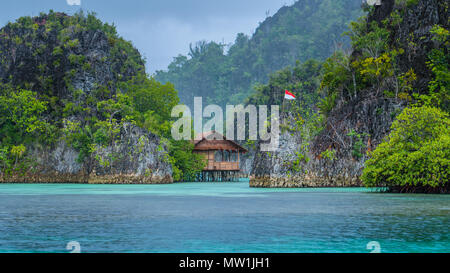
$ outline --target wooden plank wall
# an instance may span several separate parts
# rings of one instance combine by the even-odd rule
[[[196,153],[203,155],[205,159],[207,159],[208,163],[204,170],[213,170],[234,171],[238,171],[240,170],[239,165],[239,156],[237,156],[237,162],[215,162],[215,158],[214,155],[216,151],[214,150],[209,150],[207,151],[193,151]]]

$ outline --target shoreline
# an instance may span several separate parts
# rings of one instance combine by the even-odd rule
[[[222,182],[218,181],[214,182],[175,182],[172,180],[162,179],[143,182],[135,179],[125,181],[121,179],[115,181],[119,181],[121,182],[110,181],[103,181],[97,177],[96,179],[87,181],[72,181],[68,180],[61,182],[54,180],[50,181],[46,181],[42,179],[36,180],[29,180],[23,179],[13,182],[5,180],[0,176],[0,185],[171,185],[194,184],[222,184],[224,185],[229,184],[248,183],[249,187],[247,188],[258,189],[280,189],[278,190],[288,189],[359,189],[357,188],[368,190],[372,193],[395,194],[415,194],[438,195],[445,195],[450,194],[450,187],[439,188],[423,187],[402,187],[398,186],[390,187],[366,187],[361,183],[357,184],[351,183],[343,183],[338,185],[329,183],[317,183],[313,181],[307,181],[290,178],[267,178],[262,179],[258,178],[249,178],[242,181],[236,181]],[[126,176],[120,176],[123,178]]]
[[[106,184],[147,184],[170,184],[174,183],[172,177],[167,175],[163,177],[152,175],[148,176],[136,175],[103,175],[99,176],[95,175],[90,175],[78,174],[72,175],[50,174],[48,175],[18,175],[6,176],[0,175],[0,184]]]
[[[281,177],[261,176],[256,176],[250,177],[250,187],[261,188],[313,188],[334,187],[338,188],[347,187],[365,187],[359,177],[354,177],[350,178],[341,176],[335,177],[325,177],[313,175],[303,176]]]

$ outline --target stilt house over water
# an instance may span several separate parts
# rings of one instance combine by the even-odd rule
[[[202,172],[197,178],[197,180],[202,182],[221,181],[238,181],[240,170],[240,155],[248,152],[247,150],[235,142],[227,139],[221,134],[214,131],[201,134],[194,141],[194,153],[203,155],[207,161],[207,165]]]

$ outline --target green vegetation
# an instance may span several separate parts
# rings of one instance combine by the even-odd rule
[[[63,140],[79,152],[77,162],[88,165],[95,159],[104,167],[110,166],[123,155],[109,154],[103,157],[94,156],[99,149],[114,145],[120,139],[121,130],[126,123],[135,124],[158,135],[169,150],[167,159],[173,166],[175,179],[187,179],[203,168],[203,162],[199,156],[191,153],[192,149],[187,142],[172,142],[170,136],[171,120],[170,115],[172,108],[180,102],[172,83],[162,84],[145,74],[144,63],[138,51],[128,42],[119,37],[114,26],[102,23],[93,13],[85,14],[81,12],[71,16],[51,11],[36,17],[21,17],[14,23],[10,23],[1,30],[0,53],[2,60],[10,60],[19,52],[32,55],[39,60],[39,65],[31,66],[15,67],[14,76],[2,79],[5,83],[0,88],[0,173],[24,172],[32,167],[32,148],[55,145],[58,141]],[[97,59],[78,53],[81,45],[80,41],[88,39],[93,31],[101,31],[107,41],[108,49],[105,56]],[[76,75],[92,72],[92,66],[96,66],[96,72],[108,73],[108,81],[104,83],[104,78],[98,78],[92,89],[87,91],[75,88]],[[9,63],[2,61],[1,66],[7,72]]]
[[[448,113],[433,107],[423,106],[407,108],[398,116],[396,121],[393,123],[391,132],[387,140],[378,146],[376,150],[371,153],[371,158],[366,162],[366,166],[362,178],[366,185],[375,187],[386,186],[396,189],[402,192],[417,191],[417,188],[425,188],[424,192],[439,192],[441,188],[448,187],[450,176],[449,166],[450,164],[450,119]]]
[[[203,170],[206,165],[204,158],[200,155],[192,153],[194,146],[193,144],[185,141],[172,141],[170,148],[170,161],[173,167],[173,179],[176,181],[193,181],[197,173],[201,170]]]
[[[450,111],[450,56],[448,52],[450,45],[449,31],[441,26],[435,25],[431,31],[434,41],[439,44],[439,47],[434,49],[430,52],[428,65],[434,75],[434,79],[429,84],[429,94],[420,96],[419,99],[427,105],[435,105],[443,109],[448,112]]]
[[[341,35],[350,21],[355,19],[362,13],[359,0],[305,0],[296,2],[292,7],[283,7],[273,16],[268,18],[260,25],[251,38],[243,34],[238,34],[234,43],[229,48],[225,45],[213,42],[200,42],[191,47],[188,56],[177,56],[169,66],[167,71],[157,71],[155,78],[160,81],[173,83],[179,92],[180,100],[187,105],[192,105],[194,96],[201,96],[209,104],[214,103],[220,105],[242,103],[247,97],[253,93],[253,86],[262,83],[266,83],[269,79],[269,75],[288,66],[294,66],[297,60],[304,62],[311,58],[321,60],[329,56],[333,51],[336,44],[347,44],[347,39],[343,39]]]
[[[271,75],[268,84],[255,86],[255,93],[246,100],[246,104],[259,105],[281,105],[281,109],[283,117],[283,121],[280,125],[282,132],[288,132],[293,136],[300,137],[302,143],[294,153],[294,158],[284,158],[284,164],[291,172],[296,173],[304,172],[303,165],[311,160],[308,155],[310,151],[310,145],[315,137],[323,130],[323,115],[320,114],[316,106],[319,102],[321,97],[318,91],[323,73],[323,65],[319,61],[313,60],[309,60],[303,63],[297,62],[294,68],[288,67]],[[289,90],[297,95],[295,101],[288,101],[284,100],[284,93],[279,90]]]
[[[10,88],[10,86],[0,85],[0,166],[4,172],[10,172],[14,170],[22,170],[27,162],[19,162],[27,152],[26,145],[31,143],[37,139],[42,143],[47,143],[51,141],[54,127],[45,121],[43,113],[46,109],[46,102],[39,101],[35,92],[19,89]]]
[[[331,162],[335,160],[336,158],[336,150],[332,149],[329,149],[325,150],[325,151],[321,153],[321,158],[327,160],[331,161]]]
[[[419,1],[415,0],[396,1],[394,11],[381,22],[368,22],[366,15],[351,23],[347,35],[353,50],[348,50],[344,44],[333,49],[334,42],[347,23],[361,13],[359,0],[305,0],[284,8],[261,24],[252,38],[240,33],[231,47],[213,42],[200,42],[190,48],[188,56],[177,56],[166,71],[158,71],[154,78],[145,74],[143,61],[139,53],[131,44],[118,36],[114,26],[102,23],[92,14],[77,13],[74,17],[52,12],[34,18],[24,17],[0,30],[0,71],[7,71],[19,49],[22,54],[42,61],[35,65],[17,64],[13,75],[4,78],[0,90],[0,167],[2,173],[23,172],[32,165],[31,147],[52,145],[63,139],[80,153],[78,160],[82,164],[96,159],[102,166],[110,166],[122,155],[110,154],[103,158],[93,156],[98,149],[112,145],[118,140],[124,124],[131,123],[157,134],[161,139],[161,149],[168,147],[167,161],[172,163],[174,180],[191,180],[205,164],[200,156],[192,153],[193,146],[190,142],[170,140],[171,110],[180,100],[190,106],[194,96],[203,96],[207,103],[226,104],[281,105],[282,119],[281,129],[297,139],[301,144],[284,163],[290,173],[303,173],[313,150],[317,159],[331,164],[342,157],[365,164],[362,180],[368,187],[387,187],[393,191],[408,192],[448,192],[450,147],[449,58],[449,25],[436,25],[421,37],[416,37],[405,25],[404,18]],[[384,102],[362,114],[375,119],[372,123],[394,121],[387,138],[372,151],[370,135],[362,130],[361,117],[352,115],[351,126],[343,125],[327,136],[333,121],[344,125],[348,116],[338,116],[360,102]],[[108,55],[95,60],[77,53],[84,35],[93,30],[101,30],[105,35],[109,48]],[[74,81],[79,73],[98,71],[100,66],[112,72],[107,81],[97,82],[88,93],[74,86]],[[297,95],[296,101],[285,101],[283,92],[286,88]],[[330,145],[321,138],[339,136],[339,143]],[[55,44],[33,42],[42,39],[55,40]],[[246,145],[255,146],[251,140]],[[373,12],[372,6],[365,11]],[[278,156],[268,152],[269,157]]]
[[[418,90],[413,87],[417,77],[412,67],[402,74],[398,66],[398,57],[407,53],[401,48],[393,48],[391,44],[387,43],[392,27],[396,27],[402,20],[402,15],[395,10],[389,19],[384,20],[384,27],[372,26],[368,33],[364,35],[353,35],[352,40],[354,45],[367,52],[377,52],[371,56],[363,53],[363,59],[354,61],[353,66],[358,70],[362,80],[375,87],[377,94],[380,90],[390,86],[396,88],[391,91],[384,90],[384,97],[405,101],[409,104],[393,122],[389,136],[370,154],[362,178],[366,186],[375,187],[388,187],[391,191],[400,192],[448,192],[450,147],[449,95],[449,85],[450,81],[448,48],[450,44],[448,30],[442,26],[436,25],[429,31],[435,44],[428,54],[429,61],[426,63],[433,76],[429,83],[429,90]],[[418,1],[403,1],[402,5],[413,6]],[[371,38],[369,44],[362,38],[370,34]],[[415,43],[411,41],[404,48],[415,47]],[[371,45],[378,44],[378,50],[371,50]],[[356,24],[353,29],[362,27]]]
[[[332,115],[337,105],[351,105],[363,99],[371,99],[375,102],[380,99],[388,100],[399,106],[408,106],[402,111],[402,107],[394,107],[391,113],[385,113],[383,108],[377,108],[374,115],[395,118],[389,136],[373,151],[365,143],[372,143],[369,134],[353,128],[347,128],[345,144],[341,138],[340,157],[344,153],[342,149],[347,149],[353,160],[361,161],[367,159],[362,179],[367,187],[388,187],[391,191],[408,192],[448,192],[450,147],[449,105],[450,61],[448,51],[450,46],[448,29],[440,25],[433,26],[428,35],[433,42],[432,48],[420,49],[416,41],[427,37],[416,37],[411,33],[404,43],[398,39],[399,32],[405,31],[402,24],[407,9],[416,5],[419,1],[398,1],[392,14],[380,23],[374,21],[369,23],[365,16],[350,24],[350,29],[346,34],[350,37],[353,53],[341,47],[322,63],[311,61],[296,65],[294,69],[288,68],[279,71],[271,76],[267,85],[256,85],[254,94],[246,102],[253,104],[282,104],[283,98],[281,90],[289,89],[299,96],[295,102],[290,102],[282,107],[289,115],[289,125],[282,124],[282,129],[287,130],[293,134],[300,132],[302,143],[294,153],[294,158],[285,159],[289,172],[304,172],[303,166],[309,161],[309,145],[314,138],[323,128],[323,120]],[[419,50],[428,55],[428,62],[409,67],[405,67],[405,60],[411,60]],[[417,84],[420,79],[416,73],[417,68],[424,78],[424,70],[429,69],[432,76],[427,89],[418,89]],[[320,153],[317,158],[331,162],[335,160],[338,152],[330,146],[327,150],[315,151]]]
[[[418,0],[395,0],[395,3],[400,6],[407,7],[411,7],[409,6],[416,5],[418,2]]]
[[[352,154],[353,158],[357,159],[358,161],[363,155],[362,150],[365,149],[365,145],[362,138],[368,134],[360,134],[356,132],[356,131],[352,129],[350,133],[348,133],[348,136],[351,137],[351,142]]]

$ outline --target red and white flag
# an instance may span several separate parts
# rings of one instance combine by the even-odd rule
[[[291,100],[295,100],[296,99],[295,95],[287,90],[285,90],[285,99]]]

